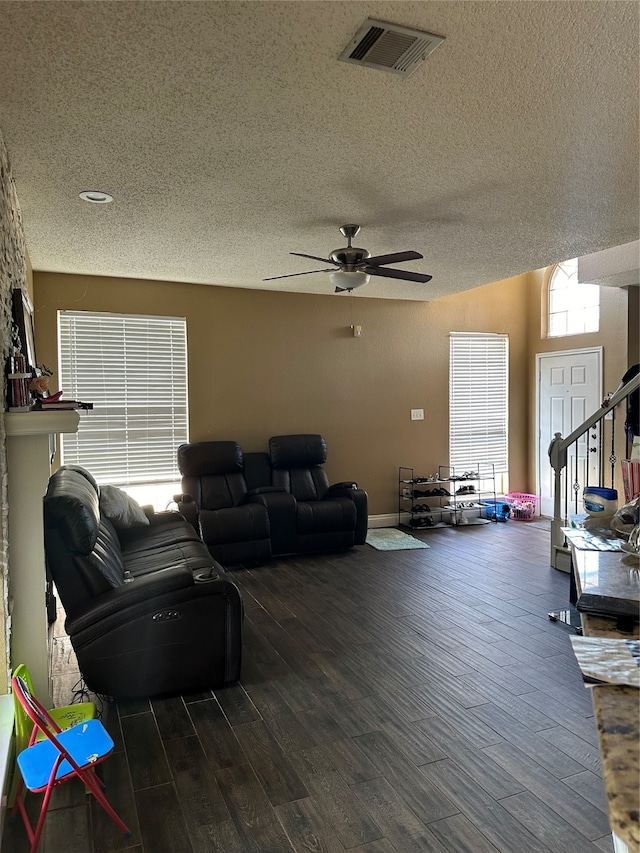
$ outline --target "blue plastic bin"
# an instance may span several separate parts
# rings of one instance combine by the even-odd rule
[[[506,500],[490,499],[484,499],[479,502],[484,507],[485,513],[487,518],[492,520],[497,518],[497,520],[506,522],[510,518],[511,512],[511,506]]]

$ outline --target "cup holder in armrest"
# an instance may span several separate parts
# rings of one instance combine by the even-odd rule
[[[202,570],[194,574],[194,579],[196,583],[206,583],[218,580],[219,576],[213,567],[209,570]]]

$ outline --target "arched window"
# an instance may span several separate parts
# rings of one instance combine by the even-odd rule
[[[573,335],[599,331],[599,303],[600,289],[598,285],[578,283],[578,263],[576,258],[558,264],[552,273],[549,284],[548,315],[548,337],[555,337]]]

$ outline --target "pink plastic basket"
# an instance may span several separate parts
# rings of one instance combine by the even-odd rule
[[[532,494],[517,492],[512,492],[505,495],[505,499],[511,504],[512,510],[512,516],[513,520],[529,521],[535,518],[537,511],[538,497]]]

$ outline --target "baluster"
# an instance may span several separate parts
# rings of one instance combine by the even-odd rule
[[[572,487],[574,494],[574,514],[578,515],[578,497],[580,492],[579,469],[579,459],[578,454],[579,440],[576,440],[574,447],[575,472],[575,476]]]
[[[597,485],[599,485],[603,482],[604,474],[604,454],[603,452],[604,436],[606,421],[601,419],[600,425],[598,446],[599,452],[598,461],[599,479]]]
[[[598,431],[596,425],[595,425],[587,432],[587,453],[585,479],[585,487],[591,485],[590,478],[590,453],[598,453]],[[596,468],[599,470],[600,466],[600,458],[598,456]]]
[[[564,496],[564,503],[563,516],[564,526],[567,526],[568,517],[569,486],[569,465],[565,464],[563,471],[564,481],[564,486],[563,490]]]
[[[611,452],[609,458],[611,469],[611,487],[613,490],[614,486],[615,464],[617,460],[615,449],[615,420],[616,416],[614,407],[611,413],[612,416],[611,421]]]

